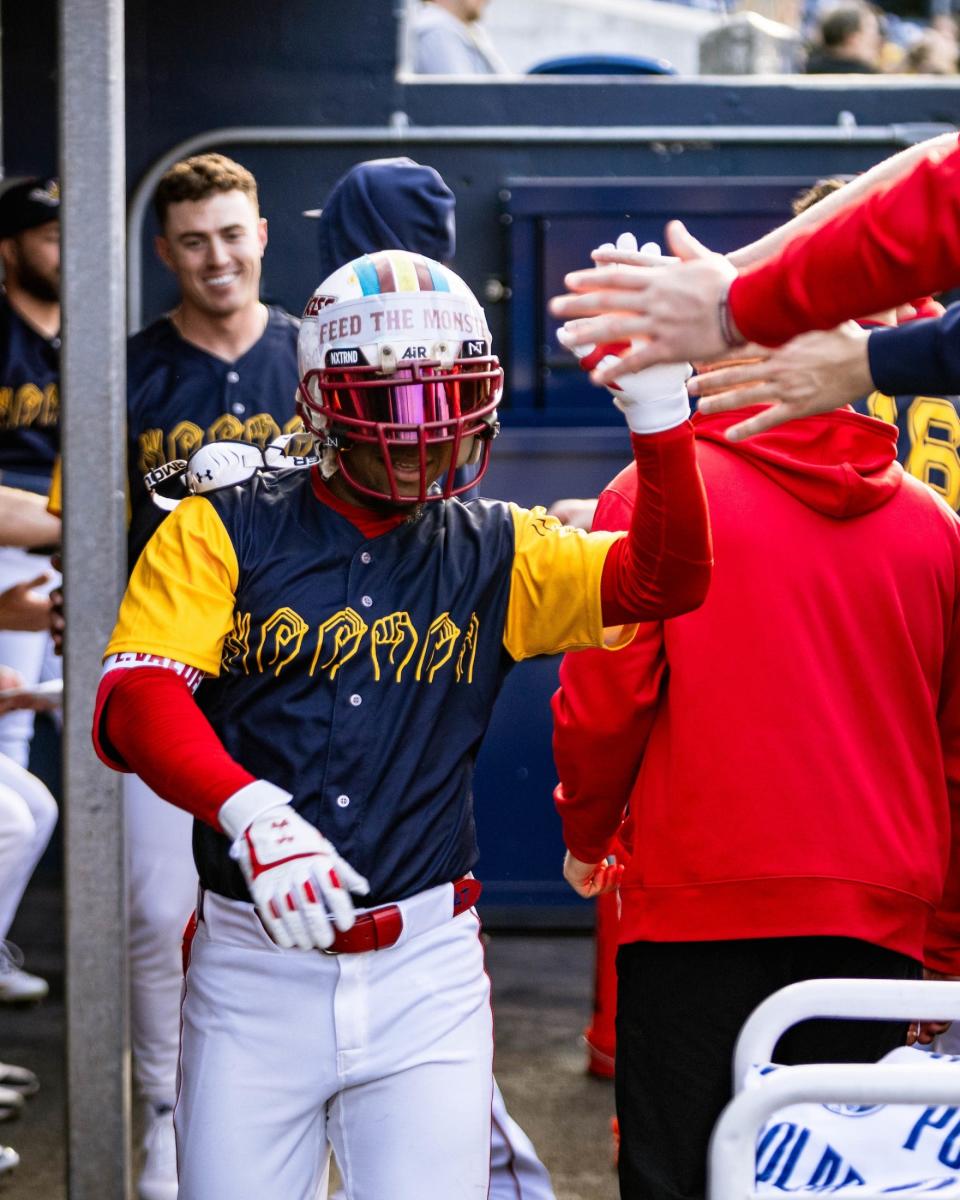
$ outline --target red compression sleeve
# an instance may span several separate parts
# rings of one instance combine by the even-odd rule
[[[922,294],[956,286],[960,279],[960,153],[959,149],[925,159],[907,176],[869,195],[861,204],[845,210],[822,225],[794,237],[781,252],[747,269],[732,282],[729,296],[730,312],[744,338],[769,346],[780,345],[803,331],[832,328],[844,320],[878,312]]]
[[[707,595],[712,565],[712,546],[704,487],[696,459],[692,425],[688,422],[655,435],[630,435],[637,469],[637,494],[627,537],[613,544],[605,560],[601,582],[603,624],[609,626],[674,617],[698,607]]]
[[[225,799],[256,779],[230,756],[196,702],[186,682],[174,671],[160,667],[112,670],[102,679],[98,694],[93,741],[99,757],[112,768],[133,770],[155,793],[217,829],[217,814]]]

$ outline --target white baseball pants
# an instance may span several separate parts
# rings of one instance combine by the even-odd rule
[[[0,754],[0,941],[6,938],[26,886],[49,841],[57,820],[57,805],[51,793],[39,779],[10,758]]]
[[[175,1115],[181,1200],[228,1196],[233,1200],[314,1200],[324,1181],[330,1138],[350,1200],[486,1200],[489,1185],[492,1070],[492,1018],[477,917],[472,910],[452,918],[453,885],[443,885],[401,902],[405,926],[395,946],[367,953],[337,956],[279,948],[269,939],[251,905],[206,893],[190,952],[182,1011],[181,1082]]]
[[[26,685],[61,677],[62,661],[53,653],[52,639],[47,632],[21,632],[0,630],[0,663],[18,671]],[[17,547],[0,547],[0,591],[39,575],[46,570],[51,580],[39,590],[48,591],[59,583],[60,577],[50,566],[50,560]],[[21,708],[0,717],[0,752],[24,768],[28,766],[30,744],[33,733],[35,712]]]
[[[131,1037],[134,1075],[140,1097],[153,1106],[173,1106],[176,1096],[176,1078],[179,1049],[179,1027],[182,980],[182,941],[184,929],[197,901],[197,877],[191,850],[192,816],[157,796],[138,776],[124,776],[124,800],[128,905],[128,944],[131,1004]]]

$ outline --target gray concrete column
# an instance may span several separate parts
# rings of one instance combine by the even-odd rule
[[[125,299],[124,8],[122,0],[60,0],[60,125],[63,252],[62,442],[64,459],[64,562],[67,614],[64,786],[66,901],[68,1185],[69,1200],[126,1200],[130,1193],[130,1101],[123,820],[119,777],[99,764],[91,748],[90,731],[102,651],[112,627],[125,575]]]

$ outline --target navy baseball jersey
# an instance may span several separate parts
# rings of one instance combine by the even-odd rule
[[[940,494],[955,511],[960,512],[960,396],[892,395],[874,392],[852,406],[858,411],[896,425],[898,429],[897,456],[905,470]]]
[[[146,473],[174,459],[185,459],[204,442],[219,440],[244,440],[264,446],[280,434],[302,428],[295,414],[295,399],[299,376],[297,361],[297,319],[280,309],[271,307],[263,336],[238,360],[229,363],[184,340],[166,315],[129,339],[127,354],[128,460],[130,506],[129,559],[131,567],[165,514],[152,503],[142,480]]]
[[[59,337],[47,338],[21,318],[4,295],[0,295],[0,470],[4,482],[45,492],[58,451],[59,441]]]
[[[352,523],[318,498],[313,470],[277,473],[181,503],[156,533],[136,566],[106,655],[134,652],[170,658],[206,673],[196,699],[231,755],[251,772],[291,792],[294,805],[371,884],[370,904],[399,899],[455,878],[472,868],[477,855],[471,796],[471,770],[497,694],[510,664],[525,657],[603,643],[600,585],[604,559],[617,534],[584,535],[543,514],[498,501],[431,501],[389,532],[367,539]],[[203,885],[231,898],[249,899],[241,873],[229,856],[227,838],[197,821],[193,843]]]

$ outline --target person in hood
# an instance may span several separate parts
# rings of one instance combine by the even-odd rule
[[[410,249],[448,265],[455,254],[455,197],[439,173],[432,167],[418,163],[405,156],[363,161],[357,164],[338,180],[321,210],[312,210],[306,215],[318,217],[319,278],[327,278],[340,266],[363,254],[379,250]]]
[[[708,1135],[731,1094],[729,1065],[737,1033],[756,1004],[785,984],[816,977],[960,976],[960,520],[940,497],[902,470],[892,425],[848,410],[809,417],[735,444],[726,440],[726,428],[757,410],[693,418],[713,529],[716,568],[706,602],[690,615],[642,625],[630,646],[614,654],[590,651],[565,657],[554,701],[557,802],[568,852],[564,874],[580,895],[597,895],[612,876],[605,860],[618,834],[630,852],[620,887],[616,1072],[623,1200],[698,1200],[704,1196]],[[870,1022],[809,1022],[784,1036],[774,1057],[781,1062],[874,1060],[905,1039],[905,1025]],[[638,476],[628,466],[601,495],[593,529],[622,529],[630,519]],[[910,1033],[926,1041],[945,1026],[931,1023]]]

